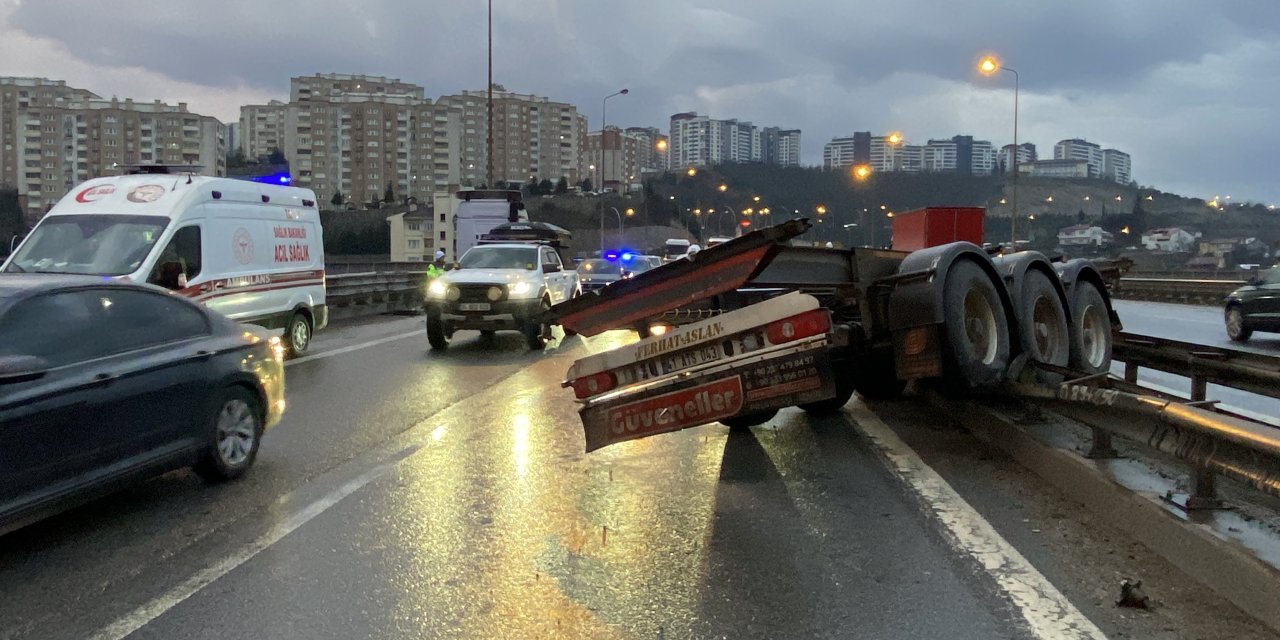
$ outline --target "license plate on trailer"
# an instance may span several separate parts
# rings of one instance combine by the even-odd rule
[[[488,303],[461,303],[458,310],[466,312],[489,311],[492,306]]]
[[[663,374],[668,374],[719,360],[721,356],[719,344],[677,353],[662,359],[661,364]]]

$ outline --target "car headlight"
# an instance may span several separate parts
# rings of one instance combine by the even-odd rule
[[[437,278],[430,283],[427,291],[428,297],[438,299],[443,299],[446,295],[448,287],[446,283]]]
[[[510,297],[527,297],[533,290],[532,284],[526,281],[521,281],[511,285],[509,292]]]

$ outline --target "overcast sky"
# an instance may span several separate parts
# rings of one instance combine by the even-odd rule
[[[1280,201],[1280,3],[1275,0],[1075,0],[1070,2],[911,0],[893,2],[850,0],[494,0],[495,83],[576,104],[598,128],[601,97],[626,86],[632,93],[609,101],[610,124],[668,128],[670,114],[689,111],[803,130],[802,162],[819,165],[824,142],[856,130],[901,131],[912,144],[963,133],[1001,145],[1012,141],[1013,76],[982,77],[973,70],[982,53],[994,52],[1021,74],[1020,139],[1035,143],[1043,159],[1058,139],[1080,137],[1131,153],[1137,182],[1193,196],[1233,195],[1232,200]],[[485,2],[481,0],[166,0],[0,0],[0,75],[33,75],[63,80],[101,95],[188,102],[191,110],[235,122],[239,105],[288,98],[288,77],[326,71],[386,75],[424,86],[429,97],[485,87]]]

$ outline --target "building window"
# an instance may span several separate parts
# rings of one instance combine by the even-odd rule
[[[407,224],[407,229],[411,231],[420,231],[421,227],[420,223],[415,222]]]
[[[441,242],[446,240],[446,232],[444,231],[440,231],[439,234]]]
[[[420,248],[420,241],[416,239],[411,239],[407,241],[408,248],[412,249],[416,249]]]

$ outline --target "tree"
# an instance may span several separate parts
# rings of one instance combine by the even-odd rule
[[[242,149],[238,148],[227,155],[227,169],[246,167],[249,163]]]
[[[268,156],[267,162],[272,165],[287,165],[288,163],[287,159],[279,148],[272,148]]]
[[[527,183],[521,185],[521,190],[530,195],[538,195],[539,188],[539,184],[536,178],[532,176]]]
[[[562,195],[568,193],[568,182],[565,176],[560,177],[555,186],[554,193],[558,195]]]
[[[548,179],[543,179],[538,186],[538,191],[540,195],[551,195],[555,187],[552,182]]]
[[[387,203],[393,203],[395,200],[395,196],[393,187],[391,181],[388,181],[384,192],[383,201]]]
[[[335,191],[330,201],[332,205],[339,207],[343,205],[345,201],[343,194],[339,191]]]
[[[593,184],[590,177],[587,177],[578,184],[583,192],[588,192],[593,191]]]
[[[4,241],[4,246],[0,250],[7,253],[8,245],[12,236],[21,233],[24,229],[23,213],[19,202],[17,189],[9,188],[0,188],[0,241]]]

